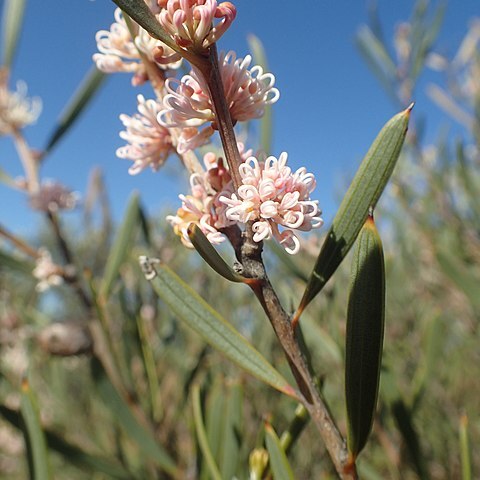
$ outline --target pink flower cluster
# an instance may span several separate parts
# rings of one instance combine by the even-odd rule
[[[194,174],[190,176],[191,195],[179,195],[182,205],[175,216],[167,216],[167,220],[173,227],[175,233],[180,236],[183,244],[189,248],[193,248],[188,236],[187,230],[190,223],[196,223],[212,244],[218,244],[224,241],[225,237],[220,230],[235,223],[225,215],[226,205],[219,200],[219,196],[233,194],[233,186],[230,175],[222,159],[217,157],[214,153],[210,152],[204,155],[204,163],[207,171],[203,174]],[[239,143],[238,147],[243,160],[252,154],[251,150],[245,151],[243,144]]]
[[[133,175],[137,174],[149,166],[155,171],[159,169],[166,160],[169,154],[174,151],[169,130],[158,123],[157,118],[160,108],[160,106],[156,100],[146,100],[142,95],[138,95],[138,113],[131,117],[122,113],[119,117],[127,130],[120,132],[120,137],[128,142],[128,144],[118,149],[116,153],[118,157],[131,160],[135,163],[129,168],[129,173]]]
[[[284,151],[278,159],[272,156],[268,157],[264,162],[259,162],[255,157],[251,157],[239,167],[242,183],[237,192],[229,195],[224,194],[218,199],[227,206],[225,213],[227,219],[236,222],[243,223],[254,221],[252,228],[254,232],[253,240],[257,242],[275,237],[288,253],[293,254],[299,252],[300,244],[295,231],[306,231],[320,227],[323,223],[317,201],[311,200],[310,195],[316,185],[314,175],[302,167],[293,173],[287,165],[287,155]],[[278,230],[281,225],[283,231]]]
[[[175,41],[181,48],[192,48],[195,50],[204,50],[217,41],[225,32],[229,27],[235,18],[236,14],[236,8],[229,2],[224,2],[218,5],[216,0],[158,0],[158,5],[163,8],[158,17],[159,22],[166,31]],[[212,26],[214,19],[221,19],[217,24]]]
[[[215,114],[206,83],[200,75],[193,71],[180,80],[173,78],[167,80],[166,85],[168,93],[163,100],[164,108],[159,115],[159,123],[167,127],[178,127],[183,129],[177,147],[179,153],[194,149],[206,142],[213,133],[215,125]],[[222,52],[219,63],[220,73],[227,102],[233,123],[262,117],[266,106],[275,103],[279,97],[279,90],[274,88],[275,78],[272,73],[264,73],[262,67],[256,66],[249,69],[252,58],[248,55],[245,59],[237,58],[235,52],[231,51],[226,54]],[[200,126],[210,124],[200,131]]]
[[[123,72],[129,72],[134,73],[133,84],[138,85],[146,81],[147,77],[145,67],[141,60],[140,52],[149,60],[157,63],[161,69],[177,69],[181,63],[181,57],[170,48],[152,37],[142,28],[132,21],[136,36],[134,41],[119,7],[114,12],[115,21],[108,30],[101,30],[97,32],[96,37],[97,47],[100,53],[93,54],[93,59],[98,69],[106,73]]]

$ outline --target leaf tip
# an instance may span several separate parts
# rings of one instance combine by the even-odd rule
[[[410,116],[410,114],[413,109],[415,105],[415,102],[412,102],[407,108],[405,111],[405,113],[408,115],[406,116]]]

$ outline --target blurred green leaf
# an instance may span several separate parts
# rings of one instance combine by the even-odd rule
[[[396,67],[388,53],[387,49],[381,40],[380,41],[368,26],[362,26],[355,37],[357,48],[372,72],[376,77],[386,92],[397,105],[398,99],[394,88],[396,76]]]
[[[184,282],[171,270],[166,265],[161,265],[155,270],[147,258],[140,256],[140,263],[155,292],[170,308],[179,318],[200,335],[207,342],[236,364],[260,380],[288,395],[296,397],[295,391],[278,371],[236,330],[217,312],[200,297],[189,285]]]
[[[223,382],[218,381],[214,384],[213,388],[209,390],[208,402],[206,412],[206,426],[208,441],[212,452],[215,458],[219,458],[220,448],[221,450],[223,415],[218,413],[224,411],[226,401],[223,388]]]
[[[1,182],[7,186],[13,188],[17,188],[15,181],[4,169],[0,167],[0,182]]]
[[[0,250],[0,269],[5,267],[14,271],[29,275],[32,275],[32,272],[35,266],[34,262],[20,258],[12,252],[7,252],[1,249]]]
[[[93,472],[104,473],[110,477],[117,480],[130,480],[136,477],[129,472],[117,461],[104,457],[87,453],[77,446],[69,442],[54,432],[45,429],[44,432],[49,451],[54,450],[63,456],[67,462],[71,463],[83,470],[87,469]],[[0,415],[13,426],[19,429],[22,429],[22,421],[19,412],[11,409],[3,405],[0,405]]]
[[[294,259],[292,255],[286,253],[285,249],[276,242],[268,242],[268,247],[283,264],[290,274],[295,277],[307,283],[308,281],[308,275],[304,271],[298,264],[298,260]]]
[[[418,367],[413,378],[412,397],[410,404],[413,412],[419,406],[420,400],[425,390],[428,381],[434,377],[435,373],[434,369],[438,364],[438,360],[442,353],[446,336],[442,320],[440,317],[435,315],[428,319],[428,324],[424,335],[422,352],[424,352]]]
[[[106,77],[106,74],[100,71],[94,66],[93,66],[84,79],[71,99],[58,120],[57,125],[51,134],[44,150],[45,153],[50,152],[57,143],[72,126],[86,107],[92,100],[102,84]]]
[[[295,442],[299,437],[302,432],[308,423],[310,419],[307,409],[301,404],[296,407],[294,417],[291,421],[287,429],[282,434],[280,438],[280,445],[287,455],[288,454]]]
[[[22,22],[25,8],[26,0],[5,0],[2,15],[2,42],[3,46],[2,53],[2,64],[8,68],[11,68],[16,51],[18,40],[21,30]]]
[[[457,252],[448,251],[445,249],[436,250],[436,257],[441,268],[445,274],[465,295],[475,310],[480,311],[480,298],[479,294],[480,288],[480,281],[468,268],[458,256]]]
[[[399,398],[392,405],[392,413],[409,455],[410,460],[415,470],[421,479],[427,479],[429,478],[426,467],[424,463],[424,456],[417,431],[415,429],[411,412],[405,404],[403,400]]]
[[[119,274],[120,268],[128,256],[131,245],[133,241],[139,219],[139,195],[135,192],[129,200],[123,222],[117,232],[115,240],[112,246],[106,263],[105,270],[99,293],[99,297],[106,301],[111,292],[113,285]]]
[[[236,473],[239,462],[242,437],[242,424],[243,416],[242,411],[243,389],[240,383],[236,383],[230,386],[227,397],[223,418],[223,433],[221,447],[221,456],[219,461],[222,478],[234,478]]]
[[[136,442],[140,449],[141,454],[152,460],[162,468],[166,472],[171,475],[175,475],[178,473],[174,462],[165,450],[157,443],[152,434],[147,428],[139,423],[128,404],[111,382],[103,367],[98,359],[93,358],[91,365],[92,374],[98,394],[107,408],[109,409],[113,417],[125,431],[130,439]]]
[[[348,313],[346,333],[345,386],[348,430],[347,439],[348,449],[354,460],[364,447],[368,439],[373,423],[378,393],[383,343],[385,306],[385,270],[382,244],[372,217],[369,216],[358,238],[352,261],[351,286],[348,305]]]
[[[188,235],[190,240],[197,251],[210,267],[220,275],[230,281],[242,283],[248,283],[250,279],[243,277],[237,273],[226,263],[201,230],[196,224],[191,223],[188,228]]]
[[[465,414],[460,417],[459,433],[460,453],[461,458],[462,476],[462,480],[472,480],[472,464],[470,450],[470,444],[468,434],[468,418]]]
[[[393,117],[382,129],[368,151],[343,199],[324,242],[300,304],[295,315],[297,320],[304,309],[320,291],[335,271],[352,246],[368,215],[369,209],[375,207],[392,173],[401,150],[407,130],[412,104],[409,108]]]
[[[266,153],[271,152],[272,142],[272,134],[273,130],[272,128],[273,120],[272,109],[269,104],[265,109],[264,113],[260,121],[260,147]],[[248,34],[247,39],[249,49],[252,53],[255,64],[261,66],[264,72],[268,72],[268,65],[266,53],[263,45],[259,38],[252,34]]]
[[[25,378],[22,382],[21,391],[21,413],[26,429],[26,443],[29,456],[30,475],[33,480],[54,480],[49,462],[49,456],[44,432],[41,425],[39,409],[36,398],[30,387],[29,381]]]
[[[197,384],[192,387],[192,396],[193,412],[195,429],[202,454],[210,474],[210,478],[214,480],[220,480],[223,478],[232,478],[222,476],[212,454],[205,429],[202,416],[202,411],[200,395],[200,386]]]
[[[294,480],[295,477],[284,450],[281,445],[278,437],[270,424],[265,424],[265,430],[266,438],[265,436],[266,447],[269,453],[270,467],[273,473],[273,478],[276,480]]]

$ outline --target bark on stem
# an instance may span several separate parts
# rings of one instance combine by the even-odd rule
[[[226,159],[235,190],[237,190],[242,183],[238,168],[242,161],[238,148],[229,109],[226,100],[222,81],[218,64],[218,59],[216,46],[215,44],[210,47],[209,58],[209,62],[197,68],[203,76],[207,84],[214,109],[216,121],[216,125],[219,131]]]

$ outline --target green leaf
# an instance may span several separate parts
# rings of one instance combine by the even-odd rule
[[[49,459],[47,446],[45,436],[41,426],[39,410],[36,398],[30,387],[28,380],[23,379],[21,389],[21,413],[26,429],[26,442],[30,460],[30,475],[33,480],[53,480]]]
[[[69,464],[74,464],[80,469],[104,473],[110,477],[117,480],[130,480],[136,477],[129,472],[117,461],[96,455],[90,454],[51,431],[45,429],[44,432],[49,450],[53,450],[62,455]],[[21,429],[22,425],[21,418],[19,412],[11,409],[3,405],[0,405],[0,415],[7,421],[16,428]]]
[[[222,439],[221,435],[222,433],[222,425],[223,415],[219,415],[219,411],[223,413],[226,401],[223,389],[223,383],[217,381],[209,391],[206,415],[206,426],[208,441],[214,457],[218,458],[221,447]]]
[[[301,434],[308,423],[310,419],[307,409],[300,403],[295,410],[294,418],[290,422],[288,428],[282,434],[280,438],[280,445],[287,455],[294,444]]]
[[[369,217],[358,238],[352,261],[351,288],[349,297],[346,333],[346,351],[345,384],[348,429],[347,440],[348,450],[354,460],[365,446],[372,427],[378,393],[383,342],[385,302],[385,270],[382,245],[372,217]]]
[[[220,480],[223,478],[227,478],[221,475],[218,467],[216,464],[209,445],[202,416],[202,412],[200,396],[200,389],[197,384],[192,387],[192,398],[194,422],[197,437],[202,454],[210,474],[210,478],[214,480]]]
[[[11,188],[18,188],[16,184],[14,179],[2,168],[0,166],[0,182]]]
[[[273,478],[276,480],[294,480],[294,475],[284,450],[283,450],[278,437],[270,424],[266,424],[265,427],[266,438],[265,436],[266,446],[269,454],[270,466],[273,473]]]
[[[242,437],[243,414],[242,412],[243,389],[240,383],[235,383],[230,387],[227,395],[225,408],[223,416],[223,435],[221,447],[220,466],[222,478],[234,478],[238,467]]]
[[[472,480],[472,465],[470,449],[470,444],[468,436],[468,418],[466,414],[463,414],[460,419],[459,436],[460,450],[462,473],[462,480]]]
[[[139,195],[134,192],[129,201],[123,222],[118,231],[113,245],[112,246],[106,264],[105,271],[99,294],[100,298],[106,301],[111,292],[113,285],[119,274],[120,268],[128,256],[133,239],[136,232],[136,227],[139,221]]]
[[[245,283],[249,283],[250,279],[243,277],[234,271],[223,259],[216,250],[211,243],[196,224],[192,223],[188,226],[188,235],[191,242],[197,251],[212,269],[225,278],[233,282]]]
[[[458,256],[456,252],[449,251],[445,249],[436,251],[437,261],[445,275],[456,285],[458,289],[464,293],[475,310],[480,311],[480,298],[478,294],[480,287],[480,279],[471,271],[468,268]]]
[[[396,425],[401,435],[407,450],[413,467],[421,479],[428,478],[427,473],[427,468],[425,464],[425,458],[418,434],[415,428],[411,410],[406,406],[404,401],[399,397],[392,405],[392,414],[395,420]]]
[[[271,106],[266,106],[264,113],[260,121],[260,147],[265,152],[271,152],[272,142],[272,127],[273,119]],[[252,34],[247,35],[247,41],[251,52],[252,52],[255,64],[261,66],[264,72],[268,72],[268,63],[264,47],[259,38]]]
[[[7,252],[1,249],[0,250],[0,269],[7,268],[11,269],[11,270],[26,274],[31,275],[33,270],[35,266],[34,262],[30,261],[20,258],[16,255],[11,252]]]
[[[375,207],[394,169],[402,147],[407,130],[412,104],[409,108],[393,117],[382,129],[368,151],[343,199],[322,247],[300,304],[295,315],[295,320],[299,318],[304,309],[321,290],[333,274],[352,246],[368,215],[369,209]]]
[[[18,40],[21,29],[25,8],[26,0],[5,0],[2,17],[2,42],[3,46],[2,55],[2,64],[8,68],[11,67],[16,50]]]
[[[111,382],[99,360],[95,358],[92,361],[92,373],[99,396],[111,412],[113,417],[125,431],[130,439],[136,442],[140,448],[142,454],[155,462],[166,472],[171,475],[175,475],[178,473],[174,462],[165,450],[157,443],[152,434],[137,420],[128,404]]]
[[[85,77],[58,120],[57,125],[51,134],[44,152],[50,152],[57,143],[75,122],[83,111],[94,97],[105,79],[106,75],[94,66]]]
[[[140,257],[140,263],[147,279],[151,281],[152,286],[157,295],[166,303],[179,319],[199,334],[208,343],[220,351],[233,362],[260,380],[288,395],[296,398],[296,393],[286,380],[254,347],[217,312],[209,305],[190,287],[165,265],[160,265],[156,270],[153,266],[154,261],[159,264],[158,260],[150,260],[146,257]]]

